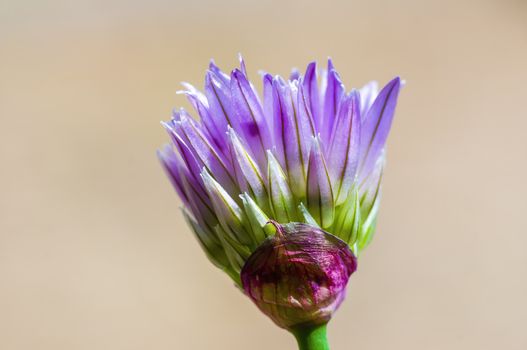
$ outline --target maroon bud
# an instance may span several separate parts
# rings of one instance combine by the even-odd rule
[[[346,243],[338,238],[316,227],[301,223],[292,223],[283,225],[270,221],[276,227],[277,235],[267,238],[249,257],[241,271],[241,279],[244,290],[257,306],[279,326],[289,330],[300,325],[317,325],[327,323],[343,300],[349,277],[357,268],[356,258]]]

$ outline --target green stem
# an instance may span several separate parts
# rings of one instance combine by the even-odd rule
[[[299,350],[329,350],[329,345],[327,339],[326,333],[327,324],[312,326],[301,326],[291,330],[297,340],[299,348]]]

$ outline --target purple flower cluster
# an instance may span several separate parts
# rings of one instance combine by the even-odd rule
[[[391,124],[401,83],[399,78],[392,79],[379,93],[375,81],[358,90],[347,92],[330,59],[326,69],[318,73],[316,63],[310,63],[303,76],[295,71],[288,80],[263,73],[263,101],[248,78],[244,62],[240,58],[240,68],[226,75],[212,62],[206,72],[204,91],[200,92],[189,84],[184,84],[186,95],[199,116],[197,121],[183,109],[175,111],[171,120],[164,123],[173,143],[160,150],[159,157],[184,204],[186,217],[211,261],[240,283],[239,274],[245,262],[266,238],[275,233],[267,224],[270,219],[281,223],[302,222],[319,227],[345,241],[356,255],[368,244],[374,232],[380,197],[380,186],[384,161],[384,148]]]

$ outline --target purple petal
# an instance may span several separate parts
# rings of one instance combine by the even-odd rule
[[[269,128],[272,134],[275,127],[275,123],[274,118],[276,114],[275,109],[280,107],[277,107],[275,94],[273,86],[273,79],[272,75],[265,73],[262,78],[263,82],[263,112]]]
[[[362,124],[361,129],[360,165],[359,169],[361,180],[365,178],[371,171],[383,149],[390,129],[400,88],[400,78],[398,77],[388,83],[381,91],[368,111],[366,116]]]
[[[261,172],[259,167],[248,153],[233,129],[229,128],[228,133],[230,140],[230,146],[233,156],[235,167],[235,171],[237,176],[240,189],[245,192],[249,192],[257,201],[259,206],[263,208],[267,208],[267,200],[268,196],[266,188],[266,181]]]
[[[232,107],[232,100],[230,88],[230,81],[221,78],[221,74],[211,70],[209,70],[206,75],[205,82],[205,92],[208,102],[210,114],[214,118],[215,122],[218,127],[218,133],[226,132],[228,126],[234,118],[234,111]]]
[[[235,192],[238,190],[232,172],[232,167],[229,161],[221,156],[205,135],[198,124],[191,118],[181,114],[181,121],[177,123],[179,124],[183,133],[189,141],[188,146],[197,159],[218,179],[229,192]]]
[[[328,142],[331,133],[341,99],[345,91],[344,85],[342,83],[338,74],[334,68],[330,58],[328,62],[327,85],[324,94],[324,104],[322,120],[322,125],[320,130],[321,138],[324,142]]]
[[[358,165],[360,140],[360,127],[359,96],[357,92],[353,92],[349,95],[344,97],[335,123],[331,139],[331,143],[328,148],[328,162],[336,201],[336,205],[341,204],[347,197],[350,189],[354,182]]]
[[[224,157],[226,157],[227,143],[226,141],[224,128],[226,128],[225,118],[215,118],[209,113],[208,102],[206,96],[194,88],[189,83],[184,85],[189,89],[185,91],[180,92],[185,94],[193,107],[198,113],[207,133]],[[179,114],[177,114],[177,120],[180,120]]]
[[[162,164],[164,169],[176,191],[183,202],[188,207],[188,196],[184,189],[183,183],[181,177],[181,161],[173,150],[173,146],[169,145],[165,145],[162,149],[158,150],[157,154],[159,159]]]
[[[299,80],[300,76],[300,73],[298,69],[297,68],[293,68],[290,74],[289,79],[291,81]]]
[[[199,175],[199,170],[196,170],[197,163],[185,144],[181,143],[178,147],[183,157],[179,157],[169,145],[158,153],[163,165],[168,172],[178,193],[181,197],[185,205],[191,212],[195,220],[199,222],[203,227],[213,231],[213,227],[217,224],[217,219],[210,205],[210,200]],[[193,168],[193,171],[188,170]]]
[[[284,139],[284,118],[286,118],[286,111],[282,109],[280,94],[280,91],[286,83],[279,77],[273,78],[269,75],[264,76],[264,96],[265,100],[264,105],[266,115],[270,117],[270,123],[269,123],[272,135],[272,148],[277,159],[283,168],[285,168]]]
[[[177,128],[180,128],[180,122],[176,122],[172,124],[167,123],[163,123],[163,124],[171,137],[173,142],[175,146],[178,150],[186,167],[190,173],[194,178],[200,182],[199,177],[199,172],[200,174],[202,164],[199,163],[194,154],[190,149],[188,139],[181,137],[186,135],[180,130],[178,132]]]
[[[361,100],[361,118],[365,119],[364,118],[369,109],[373,103],[378,94],[378,83],[375,81],[371,81],[360,89],[359,88]]]
[[[317,132],[321,130],[322,124],[320,104],[320,99],[318,87],[317,82],[317,73],[316,62],[311,62],[307,67],[304,77],[302,81],[301,94],[307,109],[311,112],[311,116],[313,120]]]
[[[277,145],[278,152],[283,149],[283,164],[291,184],[291,188],[294,194],[299,198],[305,198],[305,186],[307,174],[307,160],[309,156],[309,150],[313,129],[312,121],[306,113],[301,113],[298,108],[299,101],[298,88],[295,84],[284,83],[278,79],[274,80],[275,95],[279,101],[279,108],[275,111],[279,114],[274,118],[277,123],[275,127],[275,139],[283,141],[281,145]]]
[[[240,65],[240,69],[243,74],[247,77],[248,77],[247,71],[246,69],[246,65],[244,60],[240,52],[238,55],[238,57]]]
[[[319,138],[313,138],[309,160],[307,179],[307,198],[306,203],[309,211],[322,228],[326,228],[330,226],[334,219],[334,200],[330,178],[324,157],[322,152]]]
[[[209,72],[210,70],[214,74],[217,79],[221,80],[222,83],[227,85],[228,87],[229,85],[230,79],[229,75],[225,73],[215,64],[214,60],[211,60],[209,64]]]
[[[251,149],[254,157],[260,165],[266,165],[266,150],[270,148],[271,136],[268,126],[263,114],[262,106],[256,93],[248,81],[245,75],[239,70],[235,69],[231,75],[231,89],[233,101],[235,107],[237,118],[236,122],[230,124],[247,143]]]

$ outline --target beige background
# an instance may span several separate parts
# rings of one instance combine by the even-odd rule
[[[237,64],[236,53],[244,53],[251,76],[256,79],[258,68],[286,75],[292,66],[304,67],[310,60],[332,56],[347,87],[358,86],[373,78],[385,82],[398,73],[409,82],[402,93],[389,145],[389,159],[378,235],[361,260],[346,302],[333,320],[329,333],[333,349],[527,349],[527,203],[527,111],[527,4],[524,0],[372,1],[168,1],[38,1],[2,0],[0,9],[0,350],[52,350],[295,349],[294,339],[271,323],[207,261],[181,218],[178,201],[155,158],[155,149],[168,140],[158,121],[167,119],[173,106],[187,105],[175,92],[182,80],[201,86],[208,59],[212,57],[228,71]]]

